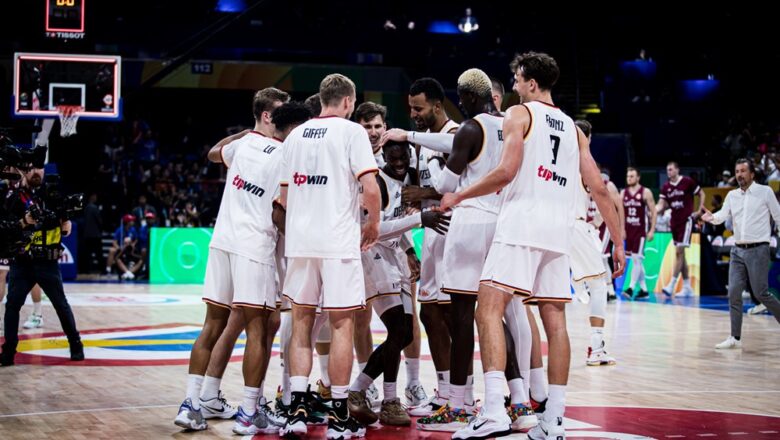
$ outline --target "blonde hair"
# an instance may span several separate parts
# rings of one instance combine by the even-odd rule
[[[457,84],[458,92],[469,92],[479,97],[490,99],[492,95],[492,81],[486,73],[480,69],[472,68],[462,73],[458,79]]]
[[[354,82],[346,76],[336,73],[327,76],[321,81],[319,93],[321,102],[323,106],[333,106],[338,105],[339,101],[345,97],[351,97],[355,95],[356,89]]]

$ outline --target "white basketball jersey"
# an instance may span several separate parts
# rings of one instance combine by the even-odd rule
[[[576,192],[575,215],[575,219],[580,219],[584,221],[587,221],[592,200],[590,194],[582,180],[581,179]]]
[[[337,117],[313,118],[294,129],[285,141],[283,148],[284,166],[284,179],[288,184],[286,227],[286,257],[360,259],[360,227],[359,178],[366,173],[377,172],[377,167],[367,133],[359,124]]]
[[[211,241],[210,247],[237,254],[264,263],[273,264],[277,232],[271,220],[272,210],[272,202],[280,181],[281,142],[253,131],[241,138],[223,147],[221,153],[223,162],[228,168],[225,186]]]
[[[437,157],[443,157],[444,154],[421,146],[419,158],[417,162],[419,166],[420,186],[423,187],[433,187],[433,184],[429,167],[434,166],[440,166],[439,161],[431,158]],[[448,120],[438,133],[449,133],[451,130],[459,128],[459,124],[451,120]],[[424,209],[440,205],[437,200],[422,200],[422,208]]]
[[[569,253],[571,231],[575,218],[574,206],[580,180],[578,135],[573,120],[556,107],[534,101],[524,104],[531,114],[531,127],[525,137],[522,163],[517,175],[501,192],[501,204],[494,241],[510,244],[528,246],[563,253]]]
[[[404,181],[397,180],[387,175],[381,168],[378,174],[385,184],[387,190],[388,202],[382,209],[381,220],[386,221],[396,220],[405,216],[405,210],[402,204],[402,200],[401,193],[404,186],[410,184],[410,179],[408,175]],[[381,245],[394,249],[399,248],[400,237],[380,242]]]
[[[374,157],[377,165],[380,169],[386,165],[383,152],[381,149],[376,153],[375,152]]]
[[[496,167],[500,161],[503,148],[503,135],[502,130],[503,116],[494,116],[483,112],[472,119],[482,127],[483,133],[483,141],[479,155],[468,164],[466,168],[460,176],[458,187],[458,192],[468,187],[480,180]],[[498,214],[500,198],[498,194],[494,193],[475,198],[469,199],[461,203],[461,206],[474,207],[494,214]]]

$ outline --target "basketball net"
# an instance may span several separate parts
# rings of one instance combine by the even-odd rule
[[[56,107],[59,116],[59,120],[61,125],[60,130],[61,137],[68,137],[77,133],[76,128],[79,117],[79,113],[84,110],[81,106],[67,105],[61,105]]]

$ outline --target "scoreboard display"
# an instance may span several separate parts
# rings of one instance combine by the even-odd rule
[[[51,38],[68,39],[83,39],[85,34],[85,0],[46,0],[46,36]]]

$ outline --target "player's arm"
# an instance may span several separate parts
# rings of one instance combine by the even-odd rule
[[[620,230],[619,218],[614,208],[614,203],[603,181],[599,170],[590,152],[588,139],[581,130],[577,127],[578,140],[580,152],[580,171],[582,178],[585,183],[591,190],[591,196],[599,209],[610,233],[611,239],[613,243],[613,254],[614,268],[613,277],[618,277],[624,272],[625,266],[625,255],[622,238],[623,234]]]
[[[233,135],[227,137],[221,140],[215,145],[211,148],[207,156],[209,161],[216,163],[223,163],[222,148],[227,145],[236,140],[240,139],[252,130],[247,129],[243,131]]]
[[[368,214],[368,218],[362,229],[361,242],[361,251],[365,251],[375,244],[378,238],[379,233],[381,196],[379,186],[373,172],[363,173],[358,179],[363,189],[362,198],[363,196],[363,206],[366,210]]]
[[[498,166],[482,179],[458,193],[448,193],[443,196],[441,206],[442,211],[451,208],[464,200],[497,192],[512,181],[520,168],[522,162],[524,145],[524,137],[531,122],[529,110],[524,105],[516,105],[507,110],[503,123],[504,143],[501,160]]]
[[[659,200],[656,206],[656,213],[659,214],[663,214],[668,208],[669,207],[664,195],[662,193],[659,197]]]
[[[424,200],[440,200],[442,196],[437,192],[435,188],[423,187],[410,185],[404,187],[402,190],[402,203],[409,204],[418,203]]]
[[[450,192],[454,192],[457,188],[461,175],[466,168],[469,162],[477,156],[483,143],[484,135],[482,128],[478,123],[472,120],[468,120],[460,126],[454,136],[452,151],[447,160],[445,167],[438,172],[433,179],[434,187],[441,195]]]
[[[447,154],[452,153],[454,136],[452,133],[426,133],[402,130],[403,129],[393,128],[385,132],[380,138],[379,145],[382,146],[388,141],[403,142],[408,142],[423,146],[435,151]]]
[[[622,198],[620,193],[616,186],[612,181],[608,181],[606,186],[609,193],[614,203],[615,209],[618,215],[620,231],[624,232],[621,236],[624,241],[625,237],[625,211],[622,204]]]
[[[698,195],[700,200],[699,207],[698,211],[699,213],[704,212],[705,207],[706,195],[705,191],[703,189],[699,189]]]
[[[647,240],[652,242],[656,226],[657,218],[657,214],[655,201],[651,190],[647,188],[644,188],[644,193],[643,195],[645,203],[647,207],[647,211],[650,215],[650,223],[647,235]]]
[[[450,219],[449,215],[435,211],[427,211],[425,212],[420,212],[398,219],[381,222],[379,240],[386,240],[402,236],[407,232],[417,227],[422,226],[431,229],[440,234],[444,235],[448,230]]]

